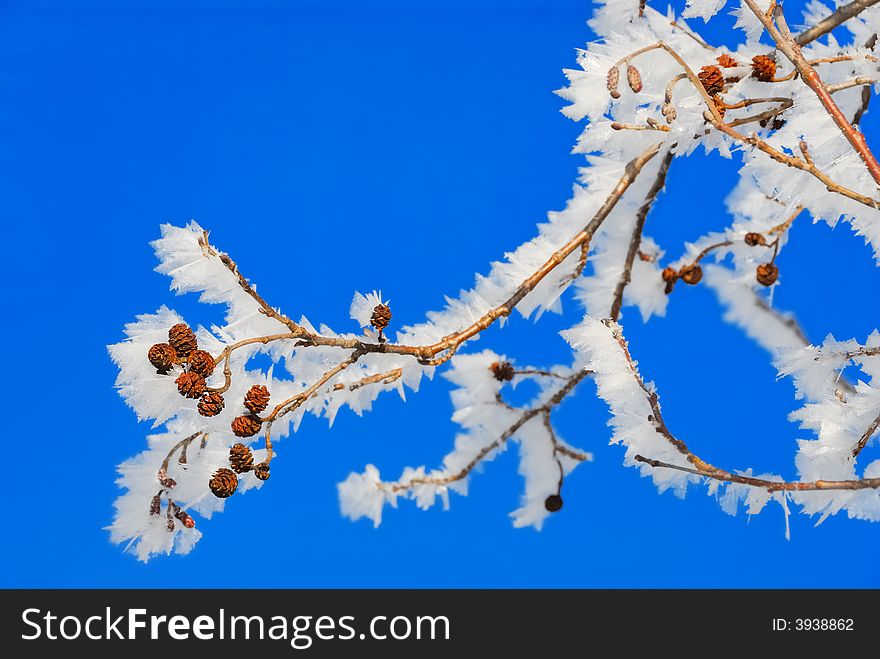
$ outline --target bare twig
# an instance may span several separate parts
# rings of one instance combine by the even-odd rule
[[[288,334],[248,339],[227,347],[226,355],[221,354],[216,360],[227,359],[230,352],[244,345],[287,339],[297,339],[296,347],[327,346],[348,349],[364,354],[371,353],[411,354],[423,363],[430,364],[433,357],[443,352],[456,349],[464,342],[485,330],[500,318],[508,316],[513,310],[542,280],[575,251],[586,249],[592,238],[629,187],[638,176],[645,165],[657,154],[664,142],[657,142],[626,164],[623,175],[587,225],[558,250],[541,266],[520,284],[506,301],[490,310],[471,325],[430,345],[416,346],[385,343],[371,343],[356,339],[322,336],[300,327]],[[231,264],[224,262],[239,277],[241,285],[247,290],[252,290],[246,281]],[[433,363],[441,363],[451,355],[447,355]]]
[[[841,6],[834,12],[827,17],[808,29],[800,33],[794,40],[798,46],[804,46],[830,32],[837,27],[860,13],[865,9],[874,5],[880,0],[856,0],[846,5]]]
[[[780,491],[798,491],[842,489],[851,490],[876,488],[880,487],[880,478],[838,481],[788,482],[766,480],[738,475],[710,464],[692,452],[685,442],[674,436],[669,430],[662,416],[657,393],[646,386],[635,365],[621,331],[618,325],[614,332],[614,336],[626,359],[632,375],[644,393],[652,411],[651,420],[656,430],[660,434],[693,465],[693,468],[671,464],[639,456],[634,459],[656,467],[671,468],[718,480],[764,488],[771,492]],[[869,433],[869,438],[880,424],[880,418],[878,418]]]
[[[869,426],[860,438],[855,447],[852,454],[854,459],[858,456],[865,447],[870,439],[877,431],[880,426],[880,415],[878,415]]]
[[[638,462],[644,463],[656,468],[667,468],[689,473],[720,481],[731,482],[764,489],[771,493],[782,491],[788,492],[795,491],[844,490],[855,490],[880,488],[880,478],[868,478],[837,481],[830,480],[820,480],[808,482],[798,481],[794,482],[774,481],[735,474],[721,470],[716,470],[712,472],[669,463],[637,455],[633,458]]]
[[[609,317],[616,320],[619,316],[622,305],[624,292],[631,279],[631,273],[635,258],[641,243],[642,235],[647,216],[656,198],[665,185],[667,174],[674,156],[673,150],[675,145],[672,145],[665,155],[653,184],[646,196],[643,204],[638,211],[634,228],[626,256],[622,275],[616,286],[614,297]]]
[[[807,172],[822,182],[829,191],[836,193],[875,209],[880,208],[880,202],[843,186],[837,183],[825,174],[805,155],[804,160],[786,154],[774,148],[755,134],[747,136],[737,131],[731,126],[714,120],[708,112],[705,117],[717,129],[738,141],[755,147],[776,161],[791,167]]]
[[[584,378],[591,374],[591,371],[580,370],[566,380],[565,384],[543,405],[532,408],[526,411],[496,439],[483,447],[471,461],[456,473],[442,477],[428,477],[414,478],[404,483],[387,484],[383,483],[377,483],[377,487],[395,492],[408,490],[418,485],[430,484],[437,485],[446,485],[466,478],[471,471],[490,454],[514,436],[519,429],[536,416],[546,414],[564,400]],[[568,449],[559,443],[561,453],[575,460],[587,460],[588,456]]]
[[[287,327],[293,333],[297,333],[304,330],[296,323],[271,307],[256,291],[252,285],[239,273],[237,266],[228,254],[217,252],[210,244],[208,240],[208,232],[203,232],[202,236],[199,240],[200,245],[206,253],[213,256],[217,256],[221,261],[238,279],[239,284],[245,292],[257,302],[260,307],[261,313],[276,320]]]

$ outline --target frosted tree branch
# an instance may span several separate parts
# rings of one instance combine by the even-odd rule
[[[119,466],[121,495],[109,534],[144,560],[161,553],[189,552],[201,536],[193,514],[208,520],[232,494],[262,487],[277,467],[275,443],[296,430],[307,413],[333,420],[342,408],[363,415],[383,393],[395,391],[403,398],[438,371],[451,382],[452,418],[460,430],[437,468],[406,467],[397,479],[385,480],[373,464],[338,484],[341,513],[380,524],[384,508],[408,499],[424,509],[466,493],[478,469],[512,446],[517,448],[524,490],[512,524],[539,528],[563,507],[563,485],[592,455],[564,440],[554,424],[561,406],[589,375],[609,409],[610,442],[624,447],[624,464],[683,497],[690,485],[704,484],[730,514],[742,501],[751,515],[775,501],[788,519],[791,503],[820,521],[840,511],[859,519],[880,521],[880,459],[862,465],[880,428],[880,335],[812,345],[795,320],[772,305],[774,289],[785,282],[777,255],[795,247],[789,230],[801,213],[833,225],[842,219],[867,241],[880,264],[879,166],[858,128],[880,75],[874,49],[880,16],[873,0],[808,11],[809,28],[794,38],[775,2],[747,0],[735,12],[746,39],[733,50],[712,47],[681,18],[626,0],[609,0],[595,9],[590,25],[600,38],[578,54],[578,69],[564,71],[570,84],[557,93],[570,103],[563,111],[569,118],[588,121],[574,150],[587,158],[569,204],[537,227],[537,234],[489,266],[473,285],[416,325],[396,328],[392,305],[379,291],[354,294],[349,312],[357,330],[341,332],[284,314],[262,297],[228,254],[213,246],[201,226],[165,227],[153,246],[173,289],[225,307],[224,319],[209,328],[191,328],[180,315],[164,306],[126,325],[124,340],[108,348],[119,369],[116,388],[139,417],[155,424],[144,451]],[[656,388],[642,376],[617,321],[635,308],[645,322],[665,313],[675,286],[710,286],[726,309],[723,320],[736,324],[769,353],[780,376],[792,378],[800,405],[789,417],[808,435],[797,440],[794,478],[715,467],[670,431],[663,417]],[[697,148],[743,162],[727,202],[733,222],[683,245],[662,246],[646,232],[647,215],[658,202],[675,158],[690,156]],[[524,365],[490,350],[469,351],[473,341],[518,313],[536,320],[546,311],[559,312],[569,290],[587,314],[562,336],[572,347],[573,361],[560,365]],[[725,0],[690,0],[685,15],[711,18]],[[794,69],[783,71],[757,39],[765,29]],[[539,390],[527,404],[517,405],[506,389],[528,381]],[[851,35],[851,42],[820,38],[838,26]],[[256,355],[269,357],[272,367],[252,369]]]

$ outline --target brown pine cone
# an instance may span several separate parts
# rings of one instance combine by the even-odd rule
[[[705,88],[709,96],[714,96],[723,91],[724,83],[724,77],[721,71],[716,65],[703,66],[698,74],[698,78]]]
[[[167,343],[160,343],[151,346],[148,352],[148,359],[152,365],[156,368],[159,374],[167,374],[177,360],[177,354],[173,347]]]
[[[250,448],[241,443],[237,443],[230,448],[229,461],[232,468],[236,473],[245,473],[253,469],[253,455]]]
[[[184,323],[178,323],[169,330],[169,343],[175,350],[178,357],[183,358],[187,357],[192,351],[197,349],[198,346],[195,334],[189,326]]]
[[[200,397],[204,392],[206,388],[205,379],[199,374],[192,372],[184,372],[175,381],[178,387],[179,393],[185,397],[195,399]]]
[[[771,263],[767,263],[757,266],[756,273],[756,278],[758,282],[764,286],[770,286],[776,282],[778,277],[778,267]]]
[[[261,430],[261,421],[255,416],[251,414],[235,417],[231,423],[231,428],[234,434],[239,437],[248,437],[256,435]]]
[[[232,470],[225,468],[219,468],[214,474],[209,482],[209,489],[217,498],[226,498],[232,495],[236,491],[238,483],[238,478]]]
[[[152,497],[150,505],[150,515],[159,515],[161,510],[161,497],[157,494]]]
[[[215,366],[214,359],[211,354],[203,350],[194,350],[189,355],[187,361],[189,370],[207,378],[213,373]]]
[[[497,381],[511,381],[515,373],[513,365],[507,361],[503,362],[494,362],[489,367]]]
[[[262,481],[268,480],[270,476],[270,468],[269,464],[265,462],[262,462],[257,464],[254,468],[254,473],[257,478]]]
[[[701,267],[699,264],[693,264],[689,265],[686,265],[681,268],[679,272],[679,277],[686,283],[690,285],[695,285],[701,281],[703,275]]]
[[[767,55],[758,55],[752,58],[752,72],[751,76],[761,81],[770,82],[774,79],[777,66],[774,59]]]
[[[223,410],[225,403],[223,396],[218,392],[205,392],[198,403],[197,409],[200,415],[207,417],[212,417],[217,415]]]
[[[378,330],[383,330],[389,325],[392,315],[390,308],[383,304],[379,304],[374,309],[370,321],[372,326]]]
[[[260,385],[253,385],[247,392],[244,401],[244,405],[252,414],[257,414],[265,410],[268,405],[270,398],[270,394],[266,386]]]
[[[752,247],[755,246],[762,245],[762,246],[766,244],[766,240],[763,234],[755,232],[749,232],[745,235],[744,240],[747,245]]]
[[[717,58],[719,65],[724,68],[734,68],[738,66],[738,64],[736,60],[728,54],[724,53]]]

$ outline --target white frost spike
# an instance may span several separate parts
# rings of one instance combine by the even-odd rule
[[[390,300],[383,300],[381,291],[374,290],[366,295],[356,292],[353,297],[350,309],[350,317],[357,322],[362,327],[368,327],[371,323],[371,317],[376,306],[383,305],[390,306]]]
[[[687,0],[686,8],[682,15],[683,18],[688,18],[697,17],[701,18],[706,22],[713,16],[726,4],[726,0]]]
[[[386,491],[379,487],[381,482],[379,470],[374,465],[368,464],[362,474],[351,473],[347,479],[338,485],[338,489],[341,509],[342,514],[354,521],[364,516],[373,521],[374,527],[378,527],[381,522],[383,508],[386,501],[390,501],[392,505],[396,505],[396,497],[386,497]]]

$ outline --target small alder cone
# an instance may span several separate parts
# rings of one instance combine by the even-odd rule
[[[515,373],[513,365],[509,362],[505,361],[503,362],[495,362],[490,365],[490,368],[496,380],[501,381],[511,381]]]
[[[231,428],[234,434],[239,437],[250,437],[256,435],[261,430],[261,422],[255,415],[244,415],[234,418],[231,424]]]
[[[157,494],[152,497],[150,507],[150,515],[159,515],[161,510],[161,497]]]
[[[755,246],[762,245],[762,246],[766,244],[766,240],[763,234],[755,232],[747,232],[744,238],[745,243],[749,246]]]
[[[257,464],[254,468],[254,473],[257,478],[262,481],[268,480],[270,476],[270,468],[269,464],[265,462],[262,462]]]
[[[207,379],[213,373],[215,366],[214,360],[210,353],[203,350],[194,350],[189,356],[187,361],[190,371],[197,373]]]
[[[374,308],[370,321],[372,326],[378,330],[383,330],[389,325],[392,315],[390,308],[386,305],[380,304]]]
[[[635,93],[639,93],[643,87],[642,79],[639,70],[634,66],[628,63],[627,68],[627,82],[631,90]]]
[[[695,285],[701,281],[703,275],[702,270],[699,264],[694,264],[690,265],[686,265],[681,268],[679,274],[680,278],[686,283],[690,285]]]
[[[253,385],[246,393],[244,401],[244,405],[252,414],[257,414],[265,410],[268,405],[270,398],[270,394],[266,386],[260,385]]]
[[[618,89],[620,74],[618,67],[614,67],[608,71],[606,85],[611,97],[615,99],[620,98],[620,94]]]
[[[156,368],[159,374],[167,374],[172,367],[177,361],[177,354],[173,347],[168,342],[152,345],[148,352],[148,359],[152,365]]]
[[[560,510],[563,506],[563,502],[562,498],[557,494],[548,496],[545,500],[545,509],[550,512],[556,512]]]
[[[718,63],[721,67],[726,68],[734,68],[738,66],[737,61],[733,57],[726,53],[724,53],[717,58]]]
[[[383,304],[379,304],[374,309],[370,321],[372,326],[378,330],[379,334],[378,339],[380,343],[384,343],[383,331],[389,324],[392,317],[392,313],[389,307]]]
[[[197,409],[200,415],[207,417],[212,417],[217,415],[223,410],[225,403],[223,396],[218,392],[205,392],[198,403]]]
[[[724,77],[720,69],[717,66],[711,65],[702,67],[698,75],[699,80],[703,85],[710,96],[714,96],[723,91],[724,83]]]
[[[179,358],[184,358],[188,357],[190,353],[198,348],[197,340],[195,334],[189,326],[184,323],[178,323],[169,330],[169,343],[175,350]]]
[[[663,280],[666,284],[665,289],[665,293],[667,294],[671,293],[676,280],[678,279],[678,274],[676,270],[668,266],[662,270],[661,276]]]
[[[219,468],[214,474],[209,482],[209,489],[217,498],[226,498],[232,495],[236,491],[238,483],[238,479],[235,473],[231,470],[227,468]]]
[[[758,266],[756,270],[756,278],[758,282],[764,286],[771,286],[777,281],[778,275],[778,267],[771,263],[766,263]]]
[[[204,392],[206,388],[205,379],[199,374],[192,372],[184,372],[175,381],[178,387],[179,393],[185,397],[195,399],[200,397]]]
[[[253,455],[250,448],[241,443],[237,443],[230,448],[229,462],[232,468],[236,473],[245,473],[253,470]]]
[[[758,55],[752,58],[752,77],[764,82],[770,82],[774,79],[777,65],[774,59],[767,55]]]

